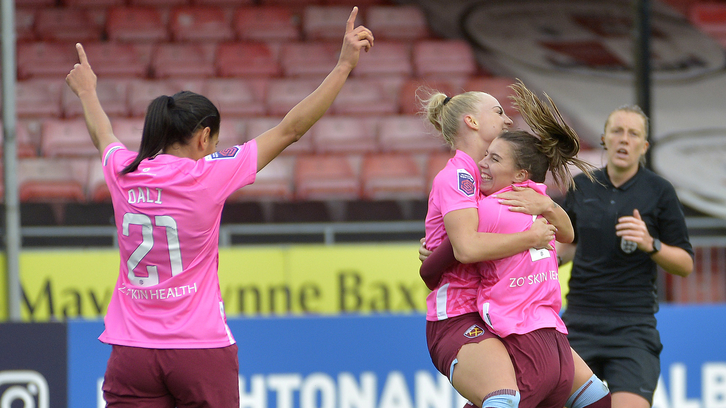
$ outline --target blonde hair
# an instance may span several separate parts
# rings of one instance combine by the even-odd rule
[[[572,175],[568,165],[573,165],[577,167],[591,179],[593,179],[592,172],[596,167],[576,157],[580,148],[579,138],[577,134],[564,120],[556,105],[548,95],[543,94],[547,104],[540,99],[519,80],[509,87],[516,93],[511,97],[514,106],[522,115],[525,122],[529,125],[538,141],[536,145],[537,151],[545,156],[548,169],[552,174],[556,185],[563,185],[568,189],[573,186]],[[521,157],[518,161],[519,165],[526,169],[530,162],[536,162],[533,157]]]
[[[451,148],[455,148],[456,137],[462,124],[462,116],[477,113],[483,92],[473,91],[466,92],[450,97],[441,92],[421,87],[416,91],[416,97],[419,101],[422,107],[422,113],[426,118],[443,137],[445,141]],[[423,97],[419,94],[425,94]]]

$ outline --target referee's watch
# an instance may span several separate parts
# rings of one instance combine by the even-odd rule
[[[650,256],[651,256],[660,251],[661,249],[661,242],[658,238],[654,238],[653,241],[653,250],[646,253]]]

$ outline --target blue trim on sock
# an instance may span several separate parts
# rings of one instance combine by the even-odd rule
[[[516,391],[515,395],[511,395],[508,393],[498,394],[485,399],[482,403],[482,408],[517,408],[520,401],[520,393]]]
[[[591,378],[570,396],[565,405],[566,408],[583,408],[603,398],[609,393],[609,389],[607,387],[594,373]]]

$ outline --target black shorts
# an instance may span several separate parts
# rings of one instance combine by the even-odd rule
[[[642,396],[652,405],[654,392],[660,373],[660,355],[662,347],[654,316],[619,316],[588,314],[566,310],[562,317],[569,331],[568,337],[571,346],[583,359],[600,379],[605,380],[611,392],[629,392]]]

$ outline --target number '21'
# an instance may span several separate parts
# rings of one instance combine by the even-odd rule
[[[146,255],[152,250],[154,245],[153,228],[151,217],[143,214],[125,213],[123,220],[123,232],[124,236],[129,236],[129,225],[137,225],[141,227],[142,241],[127,260],[128,274],[128,278],[134,285],[141,286],[152,286],[159,284],[159,277],[156,265],[147,265],[146,270],[149,277],[141,276],[137,276],[134,271],[138,266]],[[154,221],[157,227],[164,227],[166,231],[167,242],[172,276],[176,276],[183,271],[178,232],[176,220],[169,216],[155,216]]]

